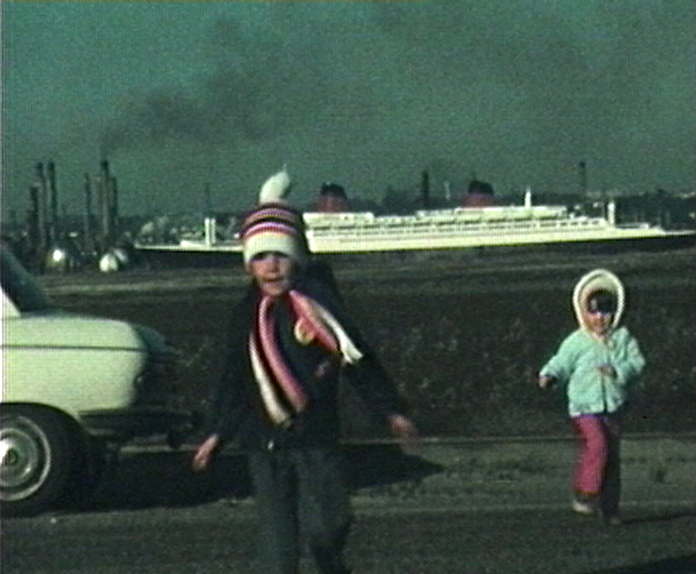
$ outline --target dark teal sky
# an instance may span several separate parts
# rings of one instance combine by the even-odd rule
[[[696,188],[696,4],[691,0],[553,0],[475,0],[339,2],[39,2],[6,0],[2,2],[3,126],[3,206],[24,215],[36,161],[56,161],[61,202],[72,212],[81,209],[83,173],[97,174],[101,156],[105,153],[120,184],[122,212],[185,211],[203,207],[203,188],[209,182],[216,209],[248,208],[265,178],[286,163],[296,183],[296,202],[308,201],[324,179],[342,182],[353,197],[380,198],[388,186],[417,190],[422,169],[429,168],[436,195],[446,180],[462,190],[472,173],[493,183],[499,194],[530,185],[537,190],[577,190],[579,161],[586,160],[590,188],[652,190],[658,186],[674,191]]]

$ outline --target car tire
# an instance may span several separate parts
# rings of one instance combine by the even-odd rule
[[[5,516],[27,516],[36,514],[49,508],[61,498],[77,469],[79,458],[74,434],[64,418],[53,411],[37,407],[12,405],[0,407],[0,503]]]

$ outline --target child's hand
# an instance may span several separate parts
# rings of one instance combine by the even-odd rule
[[[541,389],[545,389],[553,385],[557,381],[556,377],[548,375],[540,375],[538,381],[538,385]]]
[[[418,438],[418,430],[414,423],[408,418],[399,414],[393,414],[388,417],[388,421],[392,434],[403,440],[409,441],[413,441]]]
[[[340,362],[334,357],[330,357],[319,364],[315,370],[314,375],[317,380],[321,380],[327,377],[333,375],[337,371],[340,366]]]
[[[196,450],[192,463],[193,472],[201,472],[207,469],[210,465],[214,456],[220,445],[220,438],[216,433],[208,437]]]
[[[598,367],[599,372],[603,375],[612,378],[616,378],[616,372],[613,366],[608,364],[605,364]]]

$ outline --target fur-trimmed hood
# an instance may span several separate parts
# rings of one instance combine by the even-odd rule
[[[615,274],[605,269],[596,269],[589,272],[582,277],[575,286],[572,297],[572,301],[577,321],[581,328],[587,328],[583,315],[583,309],[585,309],[588,297],[593,292],[599,290],[605,290],[613,293],[616,298],[616,312],[615,312],[612,326],[615,330],[619,325],[625,309],[625,290],[623,284]]]

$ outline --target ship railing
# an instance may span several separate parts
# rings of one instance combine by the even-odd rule
[[[507,232],[519,233],[560,230],[579,231],[596,229],[609,226],[608,222],[601,218],[575,218],[563,220],[549,221],[545,220],[515,221],[504,221],[485,223],[466,223],[462,222],[452,223],[445,223],[423,222],[405,226],[384,228],[384,226],[372,225],[356,226],[348,228],[344,227],[328,228],[309,228],[308,233],[315,237],[330,236],[339,238],[387,236],[391,238],[402,236],[409,236],[425,234],[485,234]]]

